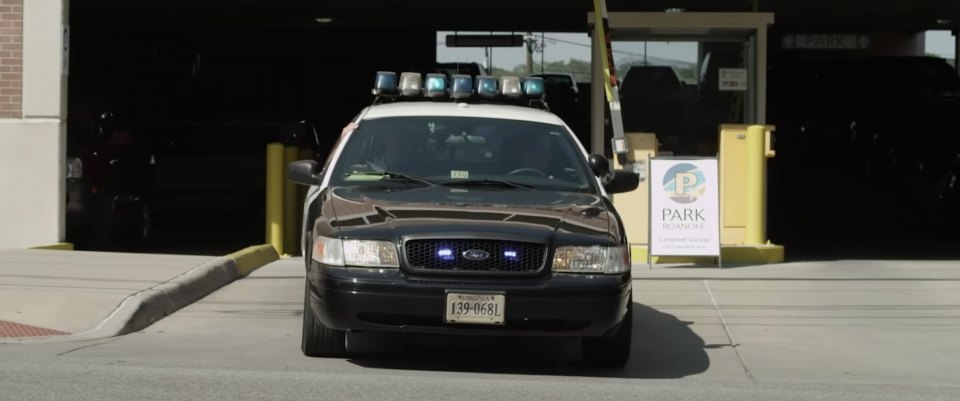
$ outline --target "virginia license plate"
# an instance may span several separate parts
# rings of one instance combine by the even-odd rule
[[[445,320],[449,323],[463,323],[504,325],[505,296],[500,294],[449,293],[448,292],[446,297]]]

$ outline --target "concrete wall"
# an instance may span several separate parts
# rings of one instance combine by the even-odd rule
[[[0,192],[4,193],[0,215],[0,248],[20,248],[57,242],[63,238],[62,228],[64,219],[63,193],[65,142],[60,121],[56,119],[28,119],[18,120],[0,119]]]
[[[64,233],[65,125],[65,84],[63,28],[67,7],[66,0],[0,0],[0,9],[10,15],[22,9],[22,60],[19,66],[22,74],[14,72],[0,72],[2,87],[22,87],[22,97],[17,99],[17,107],[7,109],[17,111],[0,115],[0,191],[3,195],[0,211],[0,248],[19,248],[62,241]],[[18,42],[12,39],[17,28],[0,28],[0,42],[9,44]]]

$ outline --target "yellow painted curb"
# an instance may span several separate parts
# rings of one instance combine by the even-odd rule
[[[764,245],[721,245],[721,256],[723,263],[762,263],[767,264],[784,262],[785,256],[784,247],[780,245],[768,244]],[[710,257],[679,256],[654,256],[653,264],[664,263],[716,264],[716,258]],[[647,245],[631,245],[632,263],[648,263]]]
[[[57,250],[69,250],[71,251],[75,249],[73,243],[52,243],[54,244],[49,244],[30,247],[29,249],[36,249]]]
[[[267,244],[263,245],[252,246],[226,256],[233,260],[237,271],[241,278],[246,276],[255,270],[263,266],[279,259],[279,256],[275,249],[272,245]]]

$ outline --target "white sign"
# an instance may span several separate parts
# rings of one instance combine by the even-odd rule
[[[737,68],[733,69],[721,68],[719,71],[719,91],[747,91],[747,69]]]
[[[837,34],[793,34],[784,36],[781,43],[782,49],[819,49],[834,50],[865,49],[869,48],[871,44],[869,37],[865,35]]]
[[[651,158],[649,169],[650,217],[649,256],[720,256],[719,190],[718,179],[718,160],[714,158]]]

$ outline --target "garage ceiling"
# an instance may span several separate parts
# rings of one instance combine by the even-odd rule
[[[75,17],[90,19],[104,18],[142,21],[159,20],[166,21],[197,20],[227,24],[297,26],[316,25],[315,17],[330,17],[334,19],[332,26],[429,27],[440,30],[513,31],[582,31],[586,30],[585,13],[592,10],[593,0],[558,1],[554,0],[485,0],[477,2],[440,2],[434,0],[117,0],[70,0]],[[801,26],[805,29],[840,30],[894,30],[960,29],[960,0],[637,0],[607,0],[609,11],[662,11],[668,8],[680,8],[690,11],[747,11],[756,10],[775,13],[776,26],[785,29]],[[944,25],[937,20],[951,20]]]

